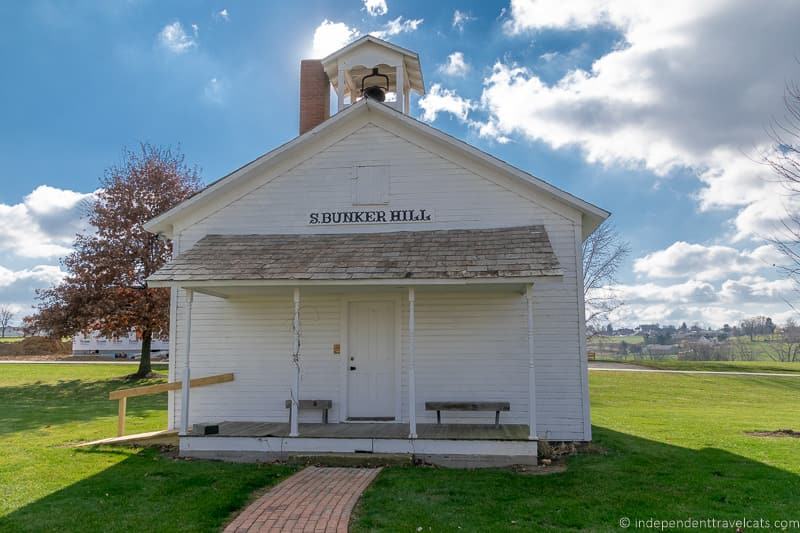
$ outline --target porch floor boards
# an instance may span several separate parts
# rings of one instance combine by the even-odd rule
[[[509,424],[497,426],[486,424],[417,424],[418,439],[443,440],[528,440],[528,425]],[[333,438],[354,439],[363,438],[386,439],[408,439],[409,427],[407,423],[300,423],[299,428],[300,438]],[[206,437],[288,437],[290,430],[289,423],[241,422],[220,422],[219,433]]]

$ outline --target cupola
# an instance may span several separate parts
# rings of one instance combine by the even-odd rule
[[[370,35],[366,35],[322,59],[322,65],[337,95],[337,112],[365,97],[381,101],[404,113],[408,113],[410,92],[415,91],[420,95],[424,94],[424,84],[418,54]]]

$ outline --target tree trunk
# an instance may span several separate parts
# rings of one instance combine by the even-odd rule
[[[148,330],[144,330],[142,333],[142,343],[139,368],[134,376],[138,378],[145,378],[152,372],[151,363],[151,353],[152,331]]]

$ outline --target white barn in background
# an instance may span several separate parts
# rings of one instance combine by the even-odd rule
[[[147,229],[173,240],[174,260],[149,279],[150,285],[172,288],[169,379],[184,384],[169,397],[169,425],[179,430],[181,455],[268,459],[295,453],[351,452],[414,453],[435,461],[450,458],[488,461],[492,464],[536,462],[537,439],[584,441],[591,439],[580,249],[583,241],[609,213],[409,116],[409,93],[425,93],[418,54],[367,35],[324,59],[303,61],[301,67],[300,136],[237,170],[147,224]],[[187,387],[188,380],[232,372],[234,380],[203,387]],[[330,86],[336,91],[337,113],[328,118]],[[395,102],[383,102],[383,95],[395,93]]]
[[[88,334],[79,333],[73,336],[72,345],[72,355],[102,355],[111,356],[124,355],[128,357],[135,357],[141,355],[141,341],[135,331],[124,337],[110,338],[103,336],[96,332]],[[169,342],[153,338],[151,342],[151,354],[155,357],[167,355],[169,348]]]

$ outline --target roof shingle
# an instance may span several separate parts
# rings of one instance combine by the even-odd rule
[[[148,281],[289,280],[351,280],[515,278],[547,276],[559,276],[563,274],[543,225],[506,228],[391,232],[387,233],[245,235],[208,235],[152,275]]]

